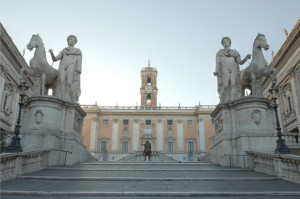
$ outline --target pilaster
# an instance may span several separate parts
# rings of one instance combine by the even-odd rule
[[[139,120],[134,120],[133,123],[133,139],[132,137],[133,143],[133,149],[132,147],[133,152],[137,152],[139,148]]]
[[[204,120],[198,116],[198,122],[197,120],[198,128],[198,151],[200,152],[204,152],[206,151],[205,136]]]
[[[177,148],[178,152],[183,152],[184,150],[184,141],[183,128],[183,124],[182,120],[177,120]]]
[[[157,151],[162,152],[163,152],[163,141],[164,143],[163,134],[163,121],[161,120],[157,120]]]
[[[113,121],[112,138],[112,150],[113,152],[117,152],[118,151],[119,131],[119,121],[118,119],[114,119]]]

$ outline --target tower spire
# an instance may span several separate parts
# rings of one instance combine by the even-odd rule
[[[151,67],[149,58],[148,61],[148,67]]]

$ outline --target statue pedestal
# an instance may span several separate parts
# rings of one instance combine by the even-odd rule
[[[82,139],[82,128],[83,120],[86,115],[85,113],[77,103],[70,103],[53,96],[35,96],[30,98],[29,98],[23,109],[21,133],[21,144],[24,151],[42,150],[47,149],[51,150],[50,165],[56,165],[73,164],[77,162],[84,161],[88,155]]]
[[[265,152],[274,153],[276,146],[276,139],[277,139],[275,127],[276,128],[274,111],[270,104],[269,100],[265,98],[256,96],[247,96],[249,97],[244,97],[237,100],[219,104],[211,115],[215,123],[215,136],[211,140],[211,149],[210,153],[211,161],[224,166],[249,167],[249,160],[246,151]]]

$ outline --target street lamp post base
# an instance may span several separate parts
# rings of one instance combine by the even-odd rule
[[[20,143],[21,138],[19,136],[15,135],[12,139],[12,141],[9,145],[6,151],[4,152],[7,153],[11,153],[22,152],[22,147]]]
[[[277,154],[291,154],[291,153],[290,149],[286,146],[285,141],[284,139],[280,138],[275,142],[277,142],[277,146],[275,152]]]

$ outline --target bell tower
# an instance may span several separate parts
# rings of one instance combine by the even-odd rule
[[[140,90],[141,98],[141,106],[152,107],[156,107],[157,105],[157,95],[158,91],[157,84],[157,77],[158,71],[150,65],[150,60],[148,60],[148,67],[142,68],[141,73],[141,86]]]

